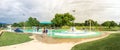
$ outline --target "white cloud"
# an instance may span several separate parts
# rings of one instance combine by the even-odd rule
[[[10,23],[22,21],[28,20],[26,19],[30,16],[35,17],[39,19],[39,21],[49,21],[53,18],[55,13],[62,13],[69,12],[75,16],[76,18],[76,22],[83,22],[83,21],[91,18],[101,23],[104,21],[109,20],[113,20],[117,22],[120,22],[119,20],[120,16],[119,18],[120,14],[119,15],[120,11],[120,1],[118,0],[0,0],[1,1],[0,3],[0,22],[5,22],[9,23],[10,21]],[[10,19],[7,21],[1,20],[2,19],[7,19],[5,20]],[[76,12],[72,12],[72,10],[76,10]],[[16,19],[17,20],[12,20],[12,19]]]
[[[76,22],[81,22],[87,19],[90,19],[91,18],[100,22],[101,23],[104,21],[108,20],[112,20],[117,21],[115,22],[120,22],[120,21],[118,21],[119,19],[117,18],[120,18],[119,16],[120,16],[119,12],[120,14],[120,8],[119,4],[120,6],[120,1],[118,0],[66,0],[66,2],[64,2],[64,6],[63,4],[62,9],[66,11],[67,9],[67,11],[72,13],[76,18]],[[73,13],[72,10],[76,9],[75,10],[77,11]]]

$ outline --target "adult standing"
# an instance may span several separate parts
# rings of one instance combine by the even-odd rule
[[[37,26],[37,32],[39,32],[39,26]]]

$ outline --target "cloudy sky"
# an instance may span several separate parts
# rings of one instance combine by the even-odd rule
[[[11,23],[25,21],[31,16],[36,18],[40,21],[50,21],[53,17],[54,19],[54,15],[57,13],[63,13],[68,12],[76,17],[75,23],[76,22],[82,22],[88,19],[92,19],[99,22],[100,23],[101,23],[107,20],[113,20],[118,23],[120,22],[120,0],[0,0],[0,22],[5,23]],[[72,10],[75,10],[75,12],[72,12]]]

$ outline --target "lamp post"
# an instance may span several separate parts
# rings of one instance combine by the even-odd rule
[[[23,28],[25,31],[25,21],[24,24]]]
[[[90,33],[91,31],[91,19],[89,20],[90,24]]]
[[[25,22],[23,22],[23,28],[25,31]],[[23,15],[24,16],[25,16],[24,12]]]
[[[72,21],[73,25],[74,27],[75,25],[74,20]],[[72,10],[73,14],[76,10]]]

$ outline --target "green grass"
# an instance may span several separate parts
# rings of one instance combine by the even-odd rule
[[[4,46],[17,44],[26,42],[31,40],[33,40],[29,38],[29,35],[20,33],[14,33],[8,32],[4,32],[0,38],[0,46]]]
[[[118,26],[109,28],[104,26],[92,26],[92,31],[116,31],[120,30],[120,26],[119,28]],[[90,27],[88,26],[75,26],[77,30],[83,30],[83,28],[89,31]],[[64,26],[60,29],[70,29],[72,27],[70,26]]]
[[[95,41],[85,43],[76,45],[70,50],[120,50],[120,33],[115,33],[117,34],[112,34],[109,36],[103,39]]]

